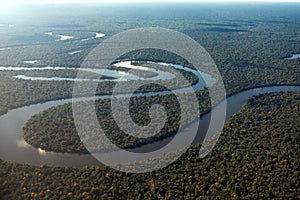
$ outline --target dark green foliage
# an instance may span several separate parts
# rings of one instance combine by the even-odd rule
[[[82,38],[93,37],[93,32],[103,32],[109,36],[131,28],[155,26],[169,28],[183,32],[203,45],[215,61],[222,75],[228,95],[249,88],[270,85],[300,85],[300,76],[299,59],[291,60],[284,60],[285,57],[300,52],[299,17],[299,4],[281,5],[262,4],[254,5],[223,5],[215,7],[183,4],[179,6],[165,6],[147,5],[143,7],[124,5],[119,7],[85,6],[58,6],[52,5],[31,7],[16,13],[19,19],[9,16],[1,15],[1,23],[15,20],[17,27],[7,29],[1,26],[0,37],[1,48],[8,46],[8,50],[0,51],[0,64],[7,66],[24,66],[23,60],[38,59],[38,65],[78,67],[91,50],[101,42],[103,38],[81,42]],[[267,95],[251,99],[243,111],[235,116],[228,122],[218,143],[211,154],[201,161],[197,157],[198,146],[191,148],[187,154],[174,164],[162,170],[146,174],[125,174],[103,167],[75,169],[69,168],[36,167],[0,161],[0,199],[151,199],[245,199],[300,199],[299,170],[299,92]],[[14,72],[0,71],[0,115],[4,114],[10,109],[55,99],[71,97],[73,84],[69,81],[52,82],[46,81],[26,81],[13,79]],[[162,61],[186,65],[185,61],[158,51],[139,51],[130,55],[133,59]],[[67,34],[75,36],[74,40],[61,42],[42,34],[47,31],[52,31],[56,34]],[[109,94],[114,85],[109,82],[98,87],[98,94]],[[197,95],[204,106],[200,106],[202,114],[209,106],[207,90],[204,95]],[[233,30],[240,29],[246,32],[223,32],[229,29]],[[70,55],[66,52],[82,50],[79,54]],[[66,121],[69,111],[65,110],[62,121]],[[71,141],[80,148],[78,140],[73,138]],[[212,30],[224,30],[222,32],[204,30],[208,28]],[[64,72],[59,72],[58,76],[65,76]],[[42,17],[32,16],[38,12]],[[66,76],[74,76],[73,72]]]
[[[207,29],[203,29],[203,31],[214,32],[241,32],[239,33],[244,32],[249,32],[246,30],[238,29],[224,28],[205,28]]]
[[[177,99],[174,95],[163,95],[165,96],[141,97],[135,97],[131,98],[129,108],[132,119],[140,126],[146,126],[150,121],[149,115],[149,110],[152,105],[157,104],[163,105],[167,113],[167,120],[163,129],[154,136],[146,139],[140,139],[127,135],[121,130],[120,130],[113,117],[111,111],[111,104],[110,100],[96,100],[96,106],[97,114],[100,125],[103,129],[109,139],[122,148],[131,148],[170,136],[176,133],[179,126],[181,111]],[[70,103],[61,106],[53,107],[35,115],[26,123],[23,129],[24,139],[30,144],[37,148],[39,148],[49,151],[75,153],[88,153],[80,140],[73,121],[72,104]],[[208,110],[209,106],[208,95],[207,90],[198,92],[199,96],[200,108],[201,113]],[[102,151],[104,151],[108,148],[101,147],[101,144],[97,144],[96,140],[90,140],[94,142],[90,146]],[[190,118],[183,123],[186,125],[192,122],[194,119]],[[93,135],[94,130],[90,130],[89,135]],[[189,109],[193,110],[194,108],[190,107]],[[87,114],[87,118],[91,117]],[[94,138],[98,138],[96,134]],[[86,120],[91,121],[92,119]]]
[[[270,199],[274,198],[287,199],[299,199],[300,187],[299,177],[300,167],[299,151],[300,147],[299,138],[300,128],[298,123],[300,115],[300,92],[285,92],[283,93],[275,93],[252,98],[242,110],[227,123],[217,144],[213,150],[208,156],[201,160],[197,156],[199,146],[192,146],[182,158],[166,168],[155,172],[142,174],[133,174],[123,173],[104,167],[85,167],[81,169],[46,167],[36,167],[25,165],[14,164],[2,161],[0,163],[0,190],[3,196],[9,199],[197,199]]]

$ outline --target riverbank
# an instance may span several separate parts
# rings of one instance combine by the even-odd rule
[[[16,140],[22,140],[22,129],[24,125],[30,117],[36,113],[40,112],[51,107],[61,105],[72,101],[72,99],[67,100],[62,100],[29,106],[30,107],[24,107],[10,111],[7,115],[0,117],[1,129],[7,135],[1,135],[1,144],[0,146],[4,149],[1,152],[1,158],[3,159],[21,163],[29,163],[33,165],[70,166],[77,167],[89,165],[93,166],[99,164],[89,155],[67,154],[62,153],[46,152],[40,152],[39,150],[32,147],[30,145],[26,147],[21,147],[17,146]],[[239,110],[245,103],[248,98],[249,95],[252,96],[256,94],[262,94],[268,92],[280,91],[285,90],[299,90],[300,86],[282,86],[283,88],[270,87],[269,89],[262,89],[258,88],[248,91],[248,96],[247,96],[243,93],[239,93],[241,97],[237,98],[239,104],[231,97],[233,101],[227,101],[232,102],[232,106],[228,106],[228,110],[234,108]],[[138,147],[133,151],[147,150],[151,150],[151,147],[158,148],[166,144],[172,138],[168,138],[163,140],[157,141],[151,144],[148,144],[142,147]],[[199,127],[193,127],[193,124],[192,124],[183,131],[193,131],[198,130]],[[210,119],[209,115],[205,115],[207,116],[204,120],[202,117],[202,123],[206,123],[205,121]],[[10,126],[10,124],[14,124],[14,126]],[[197,135],[198,138],[203,138]],[[6,131],[2,129],[7,128]]]

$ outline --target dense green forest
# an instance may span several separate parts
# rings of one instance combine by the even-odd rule
[[[38,5],[19,8],[11,15],[0,12],[0,66],[23,67],[67,67],[78,68],[90,51],[108,37],[129,29],[144,27],[163,27],[179,31],[191,37],[201,44],[213,58],[222,76],[228,96],[243,90],[262,86],[279,85],[300,85],[300,71],[299,58],[288,60],[283,58],[300,53],[299,4],[292,4],[203,5],[189,4],[160,6],[142,5],[101,6],[95,5],[76,6]],[[38,166],[13,163],[0,159],[0,199],[197,199],[300,199],[300,176],[299,140],[300,92],[285,92],[263,95],[251,98],[239,113],[233,116],[226,125],[217,144],[209,155],[202,160],[197,157],[200,145],[192,146],[184,156],[168,167],[151,173],[139,174],[123,173],[103,166],[78,168]],[[72,97],[74,81],[38,81],[15,79],[16,75],[52,77],[75,77],[78,70],[12,71],[0,70],[0,115],[4,115],[8,110],[37,103]],[[72,119],[71,105],[67,104],[46,110],[33,116],[24,127],[24,137],[33,146],[52,151],[86,153],[76,133]],[[178,128],[177,101],[173,95],[146,98],[131,98],[132,117],[139,124],[149,123],[148,110],[153,103],[162,103],[167,108],[168,122],[162,131],[154,137],[142,140],[123,135],[112,119],[108,100],[97,100],[97,107],[99,122],[105,124],[115,143],[121,147],[128,148],[153,141],[174,134]],[[147,49],[131,52],[122,56],[119,60],[159,61],[178,64],[193,68],[190,64],[180,57],[165,51]],[[201,115],[210,109],[208,90],[196,91]],[[98,83],[97,94],[110,94],[115,84],[111,81]],[[139,91],[154,91],[167,89],[158,85],[152,84],[141,87]],[[177,70],[193,84],[198,80],[193,74],[182,70]],[[74,37],[67,40],[58,40],[61,34]],[[95,33],[104,33],[105,37],[95,38]],[[172,83],[176,87],[182,87],[174,79]],[[144,77],[152,77],[153,73],[148,72]],[[134,69],[133,74],[142,75],[139,71]],[[36,63],[25,63],[35,59]],[[96,74],[86,74],[91,77]]]
[[[198,158],[199,145],[191,147],[186,154],[170,166],[155,172],[140,174],[122,173],[106,167],[64,168],[43,166],[37,167],[17,164],[1,161],[0,176],[0,188],[2,198],[19,199],[87,199],[100,198],[107,199],[191,199],[197,198],[228,199],[260,199],[264,198],[295,199],[299,198],[300,189],[299,174],[300,169],[299,142],[300,92],[282,92],[262,95],[251,98],[239,113],[235,115],[226,124],[217,144],[211,153],[203,159]]]
[[[179,103],[175,95],[171,94],[172,95],[159,95],[148,97],[132,97],[130,100],[130,104],[129,108],[132,119],[140,126],[145,126],[150,122],[149,113],[150,107],[155,104],[160,104],[166,109],[167,115],[166,123],[161,131],[154,136],[144,139],[136,138],[125,134],[117,125],[112,115],[111,106],[111,101],[108,99],[101,99],[96,101],[95,107],[99,122],[108,138],[120,147],[125,148],[131,148],[158,140],[177,133],[180,124],[181,116]],[[47,151],[77,153],[87,153],[87,152],[79,137],[74,123],[71,103],[70,103],[48,109],[35,115],[27,122],[23,128],[23,133],[25,141],[37,148],[40,148]],[[94,138],[89,140],[94,141],[89,145],[94,150],[106,151],[111,148],[97,140],[97,136],[94,129],[92,129],[87,132],[89,137]],[[210,103],[207,90],[198,92],[199,109],[202,114],[210,108]],[[183,125],[187,125],[192,122],[195,118],[188,118],[187,121],[182,121]],[[185,112],[191,113],[195,108],[189,105]],[[87,102],[81,106],[81,110],[86,111],[85,104],[90,104],[93,102]],[[189,102],[189,96],[182,95],[186,102]],[[91,116],[87,115],[87,121],[92,121]]]
[[[126,6],[127,12],[120,7],[78,7],[74,6],[67,9],[62,13],[63,8],[59,9],[55,5],[47,7],[32,7],[24,11],[27,15],[20,13],[19,19],[14,20],[4,15],[1,19],[16,23],[16,27],[8,28],[0,27],[0,48],[6,49],[0,51],[0,65],[7,66],[55,66],[78,67],[91,50],[99,44],[106,37],[82,41],[83,39],[93,37],[94,32],[102,32],[109,36],[131,28],[155,26],[173,29],[184,33],[196,40],[207,50],[215,61],[220,71],[224,81],[227,93],[230,94],[248,88],[266,85],[299,84],[300,77],[299,60],[284,60],[285,56],[290,56],[294,53],[299,53],[299,42],[300,38],[297,6],[279,5],[269,7],[268,5],[241,7],[245,10],[244,14],[239,12],[240,8],[233,6],[223,6],[233,12],[227,12],[218,7],[212,10],[210,6],[186,6],[180,7],[174,6],[173,10],[154,6],[146,7],[154,13],[144,13],[134,7]],[[27,81],[13,79],[11,71],[0,71],[0,85],[2,89],[0,93],[0,113],[5,113],[9,109],[44,101],[63,98],[71,96],[73,83],[69,81],[55,82]],[[155,52],[151,51],[146,52],[140,51],[126,57],[144,60],[152,60],[175,63],[183,62],[173,57],[168,58],[159,51]],[[63,41],[57,41],[55,37],[43,34],[50,31],[55,35],[60,34],[73,35],[74,39]],[[30,13],[37,10],[41,14],[41,18],[36,18],[33,24]],[[103,85],[101,93],[111,90],[111,84]],[[23,60],[39,60],[34,64],[25,64]],[[76,50],[82,51],[71,55],[67,53]],[[165,14],[156,15],[157,9]],[[207,28],[225,28],[230,30],[211,29]],[[92,11],[97,14],[91,16]],[[68,20],[72,16],[72,23]],[[246,31],[232,31],[237,29]],[[212,16],[211,12],[217,14]]]

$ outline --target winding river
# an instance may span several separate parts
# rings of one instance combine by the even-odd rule
[[[49,102],[27,106],[11,110],[6,114],[0,117],[0,158],[12,162],[23,163],[40,166],[40,165],[59,166],[77,167],[101,165],[98,161],[88,154],[81,155],[77,154],[62,153],[46,152],[40,149],[35,148],[25,142],[22,136],[22,129],[25,123],[29,120],[32,115],[47,109],[51,107],[61,105],[67,103],[72,102],[72,99],[65,99],[63,100],[49,101]],[[300,86],[273,86],[269,87],[261,87],[240,92],[227,98],[227,110],[226,121],[233,115],[238,112],[250,97],[260,94],[283,91],[296,91],[300,90]],[[198,128],[197,123],[192,123],[183,130],[185,135],[193,131],[198,131],[194,143],[198,143],[203,140],[203,136],[206,132],[208,123],[210,120],[210,113],[201,116]],[[149,151],[160,148],[169,142],[173,138],[171,137],[148,144],[142,146],[134,149],[130,149],[130,151],[139,152]],[[158,93],[148,93],[142,95],[153,95]],[[86,98],[78,98],[77,101],[86,100]],[[109,96],[102,96],[98,98],[109,98]],[[210,133],[206,133],[209,135],[214,135],[214,131]],[[212,109],[219,109],[218,105]],[[184,87],[183,89],[178,89],[184,92]],[[211,84],[215,81],[211,80]],[[187,69],[183,67],[178,68]],[[206,74],[208,79],[209,75]],[[219,130],[211,130],[215,131]]]

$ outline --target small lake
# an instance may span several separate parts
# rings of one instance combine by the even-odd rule
[[[57,36],[61,39],[59,39],[60,41],[69,40],[75,38],[73,36],[63,35],[59,35]]]
[[[78,51],[74,51],[68,52],[69,55],[73,55],[81,52],[81,50],[76,50]]]
[[[300,58],[300,54],[293,54],[292,56],[284,58],[286,60],[291,60]]]

